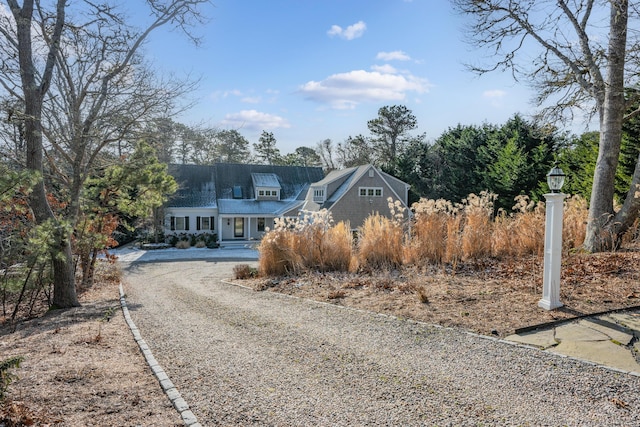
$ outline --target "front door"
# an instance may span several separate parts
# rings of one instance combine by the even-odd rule
[[[244,218],[239,217],[235,217],[237,218],[234,218],[234,237],[236,238],[240,238],[244,237]]]

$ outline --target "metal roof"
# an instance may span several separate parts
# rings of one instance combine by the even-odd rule
[[[269,215],[278,216],[290,210],[302,205],[303,201],[297,200],[274,201],[258,200],[254,200],[220,199],[218,202],[218,211],[220,215]]]
[[[217,197],[214,179],[214,172],[210,166],[192,165],[177,165],[173,164],[169,166],[168,171],[176,180],[179,186],[177,192],[172,195],[167,202],[166,205],[170,207],[196,207],[217,208]]]
[[[254,188],[261,187],[267,187],[280,189],[281,187],[280,183],[276,174],[272,173],[252,173],[251,175],[254,187]]]
[[[219,206],[221,200],[233,199],[235,187],[237,194],[241,194],[242,199],[236,201],[249,201],[253,199],[256,185],[280,189],[280,197],[281,201],[303,200],[307,190],[311,183],[319,181],[324,177],[323,170],[319,167],[285,166],[220,163],[209,165],[169,164],[169,173],[175,178],[179,185],[179,189],[166,203],[166,207],[200,207],[215,208]]]

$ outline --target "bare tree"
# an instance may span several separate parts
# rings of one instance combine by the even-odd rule
[[[336,150],[340,164],[344,167],[351,167],[369,164],[373,162],[374,155],[373,148],[367,138],[362,135],[358,135],[354,137],[349,136],[343,143],[339,143]]]
[[[627,111],[638,99],[625,97],[625,87],[637,86],[640,71],[639,64],[640,45],[636,32],[629,34],[629,29],[638,22],[638,4],[629,5],[628,0],[597,1],[593,0],[522,0],[451,0],[456,9],[474,19],[469,31],[471,40],[476,46],[490,49],[490,64],[486,66],[472,65],[472,70],[480,74],[496,70],[510,70],[516,79],[524,78],[538,89],[537,104],[541,109],[541,116],[551,120],[572,119],[576,107],[598,116],[600,127],[599,151],[595,172],[584,248],[590,251],[600,251],[613,247],[638,217],[640,210],[640,159],[636,165],[630,188],[621,209],[616,212],[613,205],[615,172],[619,159],[623,121],[640,114],[640,110]]]
[[[156,106],[159,87],[148,86],[149,79],[144,79],[146,86],[132,86],[132,80],[141,77],[142,64],[138,54],[143,43],[155,29],[167,25],[183,29],[192,40],[197,41],[188,31],[189,27],[200,20],[198,7],[209,0],[190,0],[150,1],[148,5],[152,21],[146,29],[138,32],[126,25],[125,21],[110,4],[83,3],[85,22],[73,22],[67,18],[67,1],[58,0],[54,10],[48,10],[39,2],[24,0],[21,7],[16,0],[6,0],[12,15],[0,17],[0,44],[1,50],[0,85],[9,96],[20,101],[24,107],[21,117],[24,124],[24,138],[26,142],[26,167],[43,175],[44,169],[45,142],[51,145],[56,155],[70,164],[70,221],[64,221],[57,217],[48,202],[44,178],[39,181],[29,198],[37,224],[52,223],[54,232],[51,254],[54,277],[53,305],[59,307],[79,306],[76,293],[71,244],[72,224],[78,213],[82,184],[101,150],[129,128],[134,123],[125,114],[132,113],[137,120]],[[139,110],[113,116],[117,105],[128,97],[128,102],[137,101]],[[155,90],[156,99],[146,97],[146,90]],[[51,91],[53,82],[57,90]]]
[[[321,160],[324,171],[331,171],[337,169],[338,166],[334,158],[334,148],[331,139],[325,139],[325,140],[318,142],[316,146],[316,151]]]

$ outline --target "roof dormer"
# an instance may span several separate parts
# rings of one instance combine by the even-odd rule
[[[254,196],[256,200],[280,200],[280,196],[281,186],[277,175],[272,173],[251,173],[255,195]]]

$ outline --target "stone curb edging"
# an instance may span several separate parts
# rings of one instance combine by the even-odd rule
[[[157,361],[146,343],[142,338],[140,332],[132,320],[128,309],[122,284],[119,287],[120,299],[120,303],[124,318],[132,333],[134,338],[145,358],[145,359],[159,382],[164,392],[180,415],[183,421],[187,427],[202,427],[188,405],[174,385],[164,370]]]

